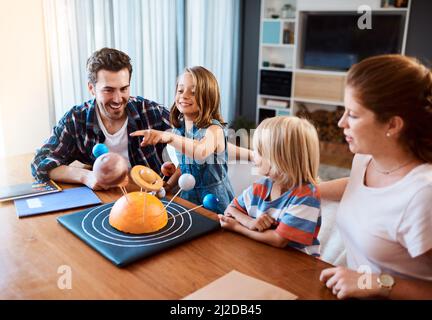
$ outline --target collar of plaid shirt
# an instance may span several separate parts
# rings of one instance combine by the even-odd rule
[[[127,130],[128,134],[138,130],[143,130],[151,128],[164,131],[170,128],[169,116],[169,112],[164,108],[155,102],[147,100],[141,97],[130,97],[126,107],[126,111],[128,118]],[[160,171],[160,168],[163,162],[162,156],[162,152],[165,145],[160,144],[155,146],[140,147],[140,137],[129,137],[128,144],[129,158],[131,166],[140,164],[148,166],[154,170]],[[95,144],[105,142],[105,137],[98,123],[96,113],[96,100],[94,99],[88,102],[88,110],[86,118],[86,137],[91,145],[89,149],[91,150]]]

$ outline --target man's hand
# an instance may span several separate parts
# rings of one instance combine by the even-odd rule
[[[128,185],[128,176],[121,182],[114,185],[106,185],[98,183],[94,171],[78,167],[63,165],[55,168],[50,171],[49,174],[50,179],[59,182],[77,184],[83,184],[92,189],[93,190],[107,190],[111,188],[114,188],[120,185],[124,186]]]
[[[130,136],[140,136],[144,137],[140,145],[143,147],[149,145],[155,145],[159,143],[165,143],[167,144],[173,141],[173,133],[169,132],[166,132],[153,129],[148,129],[146,130],[142,130],[136,131],[130,134]]]
[[[88,172],[83,176],[82,183],[84,184],[91,189],[96,191],[99,190],[107,190],[111,187],[110,186],[106,186],[104,185],[98,184],[95,176],[93,171],[88,170]]]

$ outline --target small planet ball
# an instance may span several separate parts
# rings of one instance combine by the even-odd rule
[[[154,184],[156,182],[157,178],[153,173],[153,172],[154,171],[147,167],[143,167],[139,172],[141,178],[146,182],[150,184]]]
[[[167,177],[171,176],[175,173],[176,169],[176,166],[171,162],[166,162],[162,165],[161,170],[162,174]]]
[[[146,166],[140,165],[136,165],[130,170],[130,175],[132,179],[138,186],[142,188],[146,191],[158,191],[163,185],[163,181],[159,175],[154,171]]]
[[[178,181],[178,184],[181,189],[185,191],[188,191],[194,188],[196,181],[193,175],[186,173],[181,175]]]
[[[166,196],[166,192],[165,188],[162,187],[157,193],[156,196],[160,199],[164,198]]]
[[[103,143],[99,143],[95,145],[92,150],[93,155],[97,158],[102,155],[108,153],[109,151],[108,147],[104,144]]]
[[[120,155],[116,153],[109,153],[111,152],[100,155],[96,160],[93,166],[93,171],[95,175],[98,184],[106,186],[116,186],[123,183],[127,177],[128,173],[128,165],[126,159]]]
[[[219,199],[213,194],[208,194],[204,196],[203,200],[203,204],[205,208],[209,210],[214,211],[216,210],[219,202]]]

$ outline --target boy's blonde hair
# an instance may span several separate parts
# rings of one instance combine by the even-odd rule
[[[317,132],[314,126],[307,120],[296,117],[278,116],[279,117],[268,118],[261,122],[254,133],[253,142],[254,148],[263,159],[269,162],[270,166],[269,174],[279,182],[286,185],[291,188],[308,183],[317,184],[317,180],[319,164],[319,141]]]
[[[195,97],[199,110],[199,114],[194,124],[199,128],[208,128],[212,123],[212,119],[218,120],[221,124],[225,124],[220,113],[220,94],[218,82],[214,75],[207,69],[201,66],[193,66],[195,67],[185,68],[183,74],[187,73],[191,74],[195,85]],[[175,100],[171,108],[170,117],[171,124],[175,127],[179,128],[181,126],[180,119],[181,114],[176,105]],[[176,88],[177,93],[178,81],[177,79]]]

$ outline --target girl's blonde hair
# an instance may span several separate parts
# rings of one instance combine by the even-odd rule
[[[208,128],[212,123],[212,119],[218,120],[221,124],[225,124],[220,113],[220,94],[218,82],[214,75],[207,69],[201,66],[193,66],[195,67],[185,68],[183,74],[188,73],[192,75],[193,80],[195,87],[195,97],[199,110],[199,114],[194,124],[199,128]],[[180,118],[181,120],[181,114],[176,105],[175,101],[171,107],[170,118],[171,124],[175,127],[179,128],[181,125]],[[177,78],[176,91],[177,93],[178,82]]]
[[[270,167],[269,176],[273,177],[277,181],[290,187],[300,186],[306,183],[317,184],[319,161],[319,141],[317,132],[314,126],[307,120],[296,117],[278,116],[279,117],[268,118],[261,122],[254,133],[253,144],[255,149],[261,157],[270,163]]]

